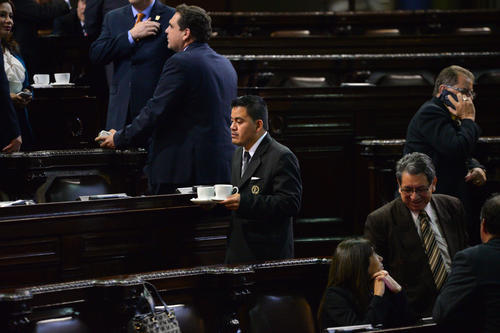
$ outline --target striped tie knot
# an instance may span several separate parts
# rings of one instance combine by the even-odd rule
[[[138,24],[138,23],[142,21],[142,20],[145,16],[145,14],[139,12],[136,17],[137,17],[136,21],[134,25],[134,26]]]

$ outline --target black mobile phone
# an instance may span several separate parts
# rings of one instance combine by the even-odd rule
[[[454,105],[450,102],[446,96],[450,96],[453,98],[458,102],[458,97],[453,93],[447,90],[443,90],[443,91],[439,97],[444,103],[445,105],[449,106],[454,109],[456,109]]]

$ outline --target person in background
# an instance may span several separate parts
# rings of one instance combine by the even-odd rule
[[[99,136],[95,140],[99,142],[101,147],[114,148],[125,148],[144,137],[151,138],[151,145],[149,151],[149,160],[145,168],[150,184],[150,193],[155,194],[174,193],[177,187],[223,183],[229,183],[231,171],[231,157],[235,147],[231,144],[230,123],[230,104],[237,94],[237,75],[231,63],[227,58],[216,53],[207,43],[211,35],[211,17],[201,8],[196,6],[178,5],[166,31],[169,49],[177,52],[166,61],[153,96],[129,125],[118,131],[111,129],[109,136]]]
[[[404,150],[404,154],[415,152],[423,153],[429,156],[434,164],[438,181],[435,192],[456,197],[461,200],[467,214],[468,230],[473,244],[480,241],[475,238],[479,214],[474,212],[470,193],[474,187],[483,185],[486,181],[485,168],[473,156],[475,148],[481,132],[479,125],[475,122],[476,114],[474,103],[475,94],[473,90],[474,76],[471,72],[464,68],[455,65],[444,68],[439,74],[434,83],[433,97],[422,105],[412,118],[408,126]]]
[[[16,12],[16,24],[14,30],[14,38],[19,43],[21,55],[24,60],[29,71],[34,74],[41,72],[42,63],[40,55],[40,43],[38,37],[38,29],[44,26],[51,27],[55,18],[64,15],[70,11],[70,7],[69,0],[13,0]]]
[[[225,262],[231,264],[269,260],[288,259],[294,257],[293,230],[293,217],[299,213],[302,193],[302,186],[299,163],[297,158],[290,149],[274,140],[268,132],[268,112],[266,103],[260,96],[249,95],[239,97],[231,102],[231,131],[232,143],[239,146],[233,154],[232,162],[231,183],[239,188],[239,192],[219,203],[232,211],[232,219],[228,238]]]
[[[22,141],[17,116],[10,97],[9,84],[5,73],[2,48],[0,48],[0,148],[2,153],[9,153],[19,151]]]
[[[453,259],[451,273],[435,303],[433,311],[433,317],[443,331],[454,332],[500,332],[500,195],[497,194],[486,201],[481,210],[480,235],[482,244],[471,247],[457,253]]]
[[[9,0],[0,0],[0,42],[3,53],[4,69],[9,85],[10,97],[17,112],[17,116],[23,140],[21,150],[32,150],[34,145],[32,130],[29,122],[28,113],[26,107],[31,101],[31,91],[27,88],[29,84],[28,75],[25,65],[20,55],[18,46],[12,35],[12,31],[14,24],[14,8],[13,3]]]
[[[385,258],[385,265],[394,277],[405,287],[408,297],[409,304],[418,317],[426,317],[431,315],[434,302],[450,270],[451,260],[455,253],[467,247],[468,236],[466,231],[465,214],[463,206],[459,199],[451,196],[440,194],[433,194],[438,180],[431,159],[423,153],[413,153],[404,156],[396,164],[396,177],[399,187],[400,197],[388,203],[369,214],[366,220],[364,231],[365,237],[371,241],[377,252]]]
[[[165,61],[175,53],[167,47],[166,35],[161,32],[168,28],[168,22],[174,14],[174,9],[163,4],[158,0],[130,0],[130,4],[112,11],[105,16],[103,27],[98,39],[91,44],[90,51],[90,59],[92,63],[99,65],[113,64],[113,73],[110,88],[108,109],[105,129],[122,129],[135,118],[153,95],[162,71]],[[135,142],[136,146],[143,147],[147,145],[145,137],[140,140],[136,138]]]
[[[337,247],[332,258],[326,290],[319,307],[318,316],[321,328],[367,324],[374,326],[394,327],[415,322],[415,317],[409,308],[405,294],[400,285],[391,277],[382,264],[383,258],[376,253],[368,240],[361,238],[344,240]]]
[[[88,35],[85,24],[85,20],[84,13],[86,6],[86,0],[78,0],[77,7],[72,9],[68,14],[58,17],[54,21],[52,34],[58,36],[74,36],[76,37],[81,36],[85,37]]]

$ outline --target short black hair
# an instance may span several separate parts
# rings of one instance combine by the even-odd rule
[[[260,119],[263,121],[263,128],[267,131],[269,126],[268,125],[268,111],[266,102],[260,96],[252,95],[244,95],[246,96],[241,96],[233,100],[231,104],[231,108],[238,107],[246,107],[247,113],[254,122]]]
[[[181,30],[186,30],[184,29],[189,28],[192,36],[198,42],[206,42],[209,40],[212,33],[211,22],[211,18],[203,8],[196,6],[189,6],[185,4],[181,4],[176,7],[176,11],[180,16],[178,22],[178,24]]]
[[[435,177],[435,168],[430,157],[423,153],[415,152],[404,156],[397,162],[396,167],[396,176],[400,185],[402,178],[402,173],[406,172],[411,175],[417,175],[423,173],[426,177],[430,185]]]
[[[481,220],[484,220],[485,226],[486,231],[490,234],[500,236],[500,194],[496,193],[490,198],[485,202],[481,209]]]

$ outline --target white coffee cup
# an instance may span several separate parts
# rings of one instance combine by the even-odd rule
[[[218,184],[214,186],[215,190],[215,195],[216,199],[228,199],[226,198],[233,194],[238,193],[239,190],[237,186],[234,186],[230,184]]]
[[[46,85],[48,85],[50,81],[50,77],[49,74],[36,74],[33,76],[33,80],[35,84]]]
[[[204,200],[208,200],[214,197],[214,186],[201,186],[197,187],[197,193],[198,199]]]
[[[55,82],[61,84],[66,84],[70,82],[70,73],[56,73],[54,74]]]

